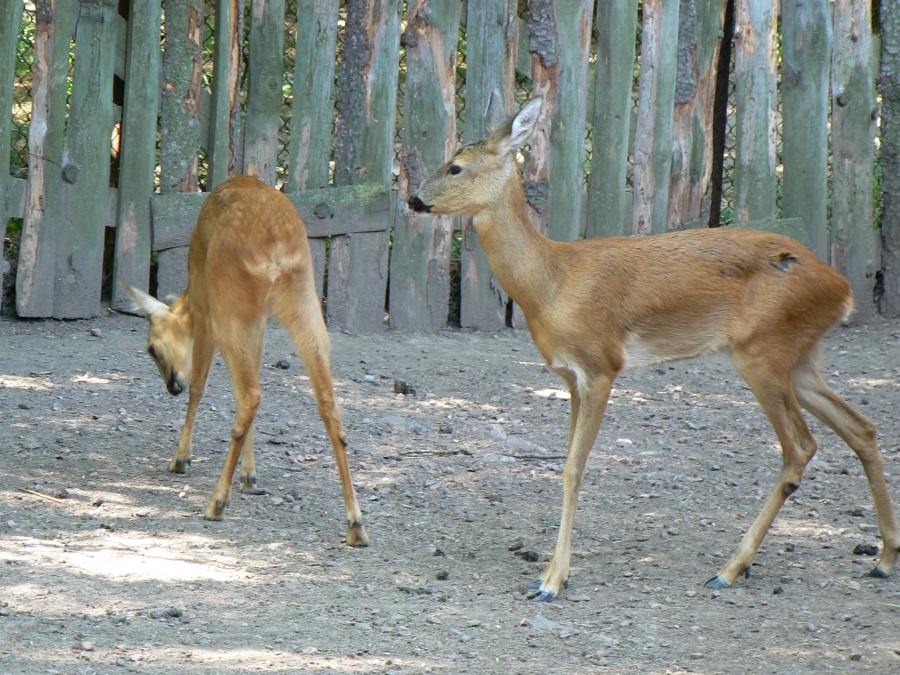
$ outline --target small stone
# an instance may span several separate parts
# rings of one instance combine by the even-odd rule
[[[618,447],[629,447],[633,446],[633,440],[626,438],[618,438],[615,442]]]
[[[685,592],[685,595],[688,597],[694,597],[697,595],[697,591],[693,590],[689,590]]]
[[[879,529],[877,525],[873,524],[865,523],[859,523],[859,530],[866,532],[878,532]]]
[[[436,579],[439,580],[447,580],[449,577],[449,572],[445,570],[441,570],[436,573]]]
[[[473,516],[469,514],[466,514],[465,517],[465,522],[471,523],[472,522],[475,520]]]
[[[528,562],[538,562],[540,558],[539,553],[532,551],[518,551],[514,554]]]
[[[877,546],[870,544],[859,544],[853,549],[853,553],[857,555],[877,556],[879,552],[879,548]]]
[[[407,382],[403,380],[399,379],[395,379],[393,383],[393,389],[394,393],[408,395],[416,396],[416,389]]]
[[[859,582],[854,580],[849,580],[848,582],[847,580],[847,585],[854,590],[861,590],[861,586]]]
[[[81,643],[81,649],[84,651],[93,651],[94,647],[93,643],[88,641],[85,641]]]
[[[284,370],[290,370],[291,365],[287,360],[281,359],[276,362],[275,365],[276,368]]]
[[[436,548],[433,553],[432,555],[435,557],[446,557],[446,553],[441,549],[440,548]]]
[[[102,338],[103,336],[102,330],[99,328],[93,328],[89,330],[90,335],[91,335],[98,338]]]
[[[778,586],[773,589],[773,595],[777,595],[784,594],[784,590],[783,586]]]
[[[91,503],[93,507],[98,507],[102,505],[104,503],[102,498],[97,498]]]
[[[127,663],[125,659],[121,658],[120,658],[116,660],[116,665],[123,668],[127,666]]]
[[[524,545],[523,541],[521,539],[517,538],[509,545],[508,550],[515,552],[522,549]]]
[[[171,606],[165,609],[167,615],[175,618],[182,617],[183,612],[179,607]]]
[[[284,503],[285,501],[283,498],[279,497],[274,497],[270,499],[273,506],[278,506]]]
[[[437,617],[431,616],[426,618],[426,621],[431,624],[440,625],[442,625],[442,621]]]
[[[376,379],[374,375],[366,374],[368,375],[364,375],[363,380],[365,382],[369,383],[373,383],[377,380]]]
[[[19,403],[18,406],[19,409],[27,410],[31,408],[30,404],[26,403]]]
[[[853,652],[848,655],[848,660],[857,662],[862,660],[862,654],[861,654],[857,652]]]

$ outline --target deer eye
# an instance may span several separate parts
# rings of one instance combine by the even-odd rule
[[[150,345],[147,349],[148,354],[155,360],[157,359],[157,353],[154,346]]]
[[[456,175],[461,173],[462,172],[462,168],[458,165],[454,164],[451,164],[449,168],[449,173],[452,175]]]

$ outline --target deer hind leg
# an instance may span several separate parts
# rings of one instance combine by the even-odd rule
[[[239,477],[240,490],[243,492],[256,486],[258,481],[257,479],[254,449],[254,426],[252,422],[248,430],[241,454]],[[257,356],[256,367],[256,373],[259,373],[263,358],[264,350],[264,339],[259,341],[259,352]]]
[[[275,311],[288,331],[303,360],[317,403],[319,412],[332,445],[342,487],[347,526],[346,544],[355,547],[367,546],[369,541],[367,533],[361,522],[362,514],[352,482],[346,455],[347,440],[342,427],[341,415],[334,393],[329,358],[330,342],[314,288],[310,283],[311,293],[306,293],[295,303],[296,297],[287,296]]]
[[[192,349],[192,372],[189,393],[189,403],[181,437],[176,453],[170,462],[169,471],[174,473],[185,474],[187,466],[191,464],[192,450],[192,437],[196,414],[198,407],[206,389],[210,369],[215,350],[208,322],[198,321],[194,329],[194,337]]]
[[[601,424],[612,385],[612,378],[603,376],[593,381],[586,383],[564,376],[569,384],[573,402],[572,413],[576,418],[571,425],[566,464],[563,473],[563,485],[564,489],[563,510],[556,546],[551,561],[539,579],[527,586],[538,591],[532,599],[539,602],[555,600],[561,586],[567,581],[570,567],[572,536],[578,497],[582,484],[588,456],[592,448]]]
[[[851,448],[862,462],[869,484],[884,545],[883,551],[878,564],[870,573],[872,577],[886,577],[894,570],[900,551],[900,527],[888,494],[884,473],[882,456],[878,446],[875,426],[873,422],[857,411],[831,389],[818,372],[814,358],[810,356],[802,361],[794,370],[794,387],[801,405],[837,433]]]
[[[790,374],[760,358],[754,358],[735,352],[734,361],[736,368],[751,388],[773,427],[782,447],[783,459],[782,469],[773,491],[765,503],[762,510],[745,535],[733,557],[722,567],[717,576],[707,582],[706,586],[712,588],[728,588],[740,574],[749,575],[750,567],[761,543],[787,498],[799,488],[803,471],[816,452],[816,443],[806,423],[792,387]]]
[[[240,457],[251,433],[254,418],[261,399],[261,393],[258,380],[260,361],[265,334],[265,320],[259,317],[247,327],[232,325],[225,332],[227,337],[220,340],[219,349],[231,375],[237,412],[231,430],[231,441],[220,478],[206,509],[205,518],[209,520],[221,520],[226,506],[230,503],[231,490],[234,474]]]

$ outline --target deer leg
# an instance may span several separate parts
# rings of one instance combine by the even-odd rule
[[[572,535],[579,491],[582,485],[587,460],[599,430],[612,386],[612,378],[603,376],[587,383],[577,382],[572,376],[570,387],[573,402],[572,413],[576,418],[572,422],[566,462],[563,474],[564,495],[562,516],[556,545],[552,559],[538,581],[528,585],[538,591],[532,599],[539,602],[553,600],[569,576]],[[564,376],[568,383],[571,378]]]
[[[252,422],[248,430],[241,454],[239,477],[240,489],[242,492],[257,485],[257,479],[254,449],[254,428]],[[256,372],[259,373],[263,359],[264,349],[264,340],[260,340],[256,364]]]
[[[318,409],[331,443],[341,481],[347,526],[346,537],[347,545],[355,547],[367,546],[369,540],[365,527],[361,524],[362,514],[352,482],[346,454],[347,441],[342,426],[341,415],[334,393],[329,360],[330,342],[314,287],[310,284],[311,292],[305,294],[300,303],[285,303],[278,313],[294,342],[302,358],[316,398]]]
[[[725,588],[730,586],[740,574],[748,574],[752,562],[765,535],[788,497],[799,488],[803,471],[816,452],[816,443],[807,426],[791,385],[790,375],[777,368],[772,368],[760,359],[750,359],[736,353],[734,360],[736,368],[751,388],[771,423],[781,444],[783,456],[783,466],[775,487],[759,514],[743,538],[735,554],[721,569],[717,575],[705,584],[710,588]]]
[[[812,358],[803,360],[794,370],[794,387],[801,405],[837,433],[851,448],[860,459],[868,480],[884,545],[882,554],[877,565],[869,574],[874,577],[887,577],[895,568],[900,550],[900,527],[887,491],[882,456],[877,443],[875,424],[851,406],[829,387],[819,373]]]
[[[232,483],[237,464],[252,428],[253,421],[261,399],[261,393],[258,380],[259,366],[259,356],[265,333],[265,319],[259,319],[240,335],[235,335],[238,331],[234,330],[228,331],[228,340],[220,343],[220,351],[231,374],[235,401],[237,410],[231,431],[231,440],[222,473],[212,496],[209,501],[204,517],[208,520],[221,520],[226,506],[230,501]]]
[[[203,321],[197,321],[194,330],[194,336],[192,348],[192,370],[187,413],[180,441],[176,452],[169,465],[169,472],[184,474],[187,466],[191,464],[192,448],[192,437],[197,409],[205,392],[211,365],[215,350],[208,323]]]

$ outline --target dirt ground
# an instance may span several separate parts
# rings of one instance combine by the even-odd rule
[[[256,434],[260,495],[235,497],[222,523],[200,517],[221,469],[233,408],[227,371],[218,361],[197,422],[194,463],[185,476],[166,472],[183,422],[187,396],[170,398],[145,352],[145,321],[136,317],[112,316],[90,322],[0,322],[0,674],[237,673],[261,672],[318,674],[505,673],[900,673],[900,573],[885,581],[868,578],[874,555],[853,554],[857,544],[881,545],[861,464],[834,434],[813,422],[820,452],[766,539],[749,578],[720,593],[702,587],[731,554],[774,483],[781,459],[774,434],[727,358],[683,363],[620,377],[591,458],[578,512],[570,585],[553,604],[530,603],[524,584],[536,578],[552,551],[559,517],[569,402],[558,377],[546,370],[527,333],[354,336],[332,331],[334,376],[350,445],[350,461],[372,543],[366,550],[343,546],[343,510],[334,462],[300,361],[279,325],[270,328]],[[823,369],[838,391],[878,422],[894,504],[900,505],[900,324],[880,322],[864,327],[835,329],[827,340]],[[394,378],[412,384],[417,395],[394,394]]]

